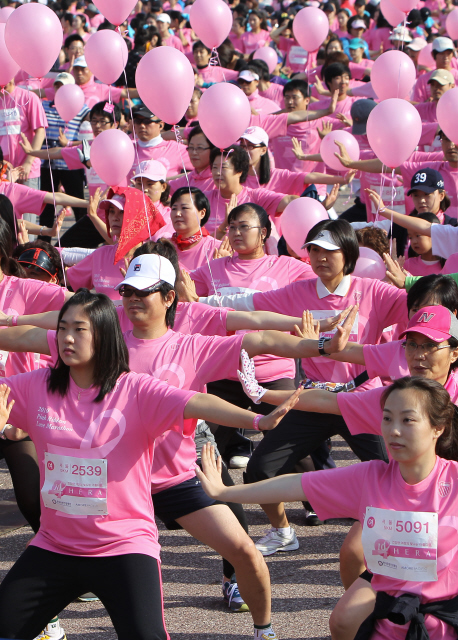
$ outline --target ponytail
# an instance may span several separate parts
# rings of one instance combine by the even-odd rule
[[[381,408],[383,409],[388,398],[394,391],[407,390],[411,390],[419,392],[425,398],[424,409],[432,426],[438,428],[443,428],[443,432],[439,437],[436,443],[436,454],[440,457],[450,460],[458,461],[458,407],[451,401],[449,393],[441,384],[436,381],[428,379],[416,377],[404,377],[393,382],[383,393],[381,399]]]

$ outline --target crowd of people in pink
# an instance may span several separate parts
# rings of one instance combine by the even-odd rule
[[[1,0],[0,15],[0,453],[10,472],[18,506],[34,535],[0,584],[0,639],[67,640],[58,615],[74,600],[103,603],[119,640],[167,640],[157,518],[169,529],[181,528],[222,557],[222,597],[230,611],[252,614],[254,640],[280,640],[271,615],[271,581],[265,557],[297,550],[300,544],[283,503],[301,501],[309,527],[337,517],[355,520],[339,551],[343,594],[328,620],[332,640],[452,640],[458,628],[456,483],[458,479],[458,91],[458,6],[451,0]],[[260,504],[269,528],[260,539],[252,540],[242,504]],[[331,437],[339,435],[360,461],[338,468],[332,456]],[[244,469],[243,484],[234,484],[230,469]]]

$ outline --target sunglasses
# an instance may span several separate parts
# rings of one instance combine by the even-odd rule
[[[160,289],[160,285],[152,287],[147,289],[141,290],[135,289],[135,288],[123,285],[118,291],[121,297],[125,298],[129,298],[133,295],[140,298],[144,298],[156,292]]]

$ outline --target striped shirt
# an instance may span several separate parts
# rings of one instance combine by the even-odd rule
[[[69,141],[77,140],[80,126],[83,120],[89,111],[88,107],[84,106],[77,115],[69,123],[65,123],[58,113],[56,109],[53,101],[43,101],[42,103],[49,125],[46,129],[46,135],[49,148],[54,148],[58,146],[59,128],[65,131],[65,135]],[[51,165],[52,169],[69,170],[64,160],[58,159],[56,160],[51,160]],[[48,168],[49,164],[48,160],[42,160],[42,168]],[[47,149],[46,137],[41,149]]]

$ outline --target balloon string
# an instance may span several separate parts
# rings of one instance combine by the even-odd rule
[[[65,288],[67,288],[67,281],[66,277],[64,261],[63,259],[61,241],[59,225],[57,223],[57,205],[55,195],[55,188],[51,165],[51,160],[49,150],[49,145],[47,137],[46,128],[44,128],[45,134],[46,147],[48,159],[48,163],[50,175],[50,179],[52,191],[54,211],[54,217],[57,229],[57,243],[59,248],[59,252],[61,263]],[[40,86],[42,79],[40,79]]]
[[[125,64],[123,71],[125,82],[127,94],[127,103],[129,107],[132,125],[132,131],[134,143],[134,146],[138,169],[140,170],[140,162],[138,150],[138,146],[133,119],[133,115],[126,73],[125,70]],[[143,199],[144,211],[148,230],[149,240],[152,240],[151,231],[146,201],[146,197],[143,182],[140,178],[141,190]]]
[[[396,192],[395,181],[395,170],[393,167],[391,176],[392,178],[391,209],[393,212],[394,206],[394,200]],[[390,256],[391,254],[392,249],[393,231],[393,215],[391,215],[390,236]]]
[[[380,200],[382,199],[383,191],[385,183],[385,178],[386,178],[384,170],[385,166],[382,164],[381,182],[380,187],[380,198],[379,196],[375,217],[375,222],[376,224],[379,220]]]
[[[209,66],[218,66],[221,68],[224,82],[226,82],[226,78],[224,73],[224,69],[221,64],[218,52],[216,47],[215,46],[212,50],[211,55],[209,62]]]

